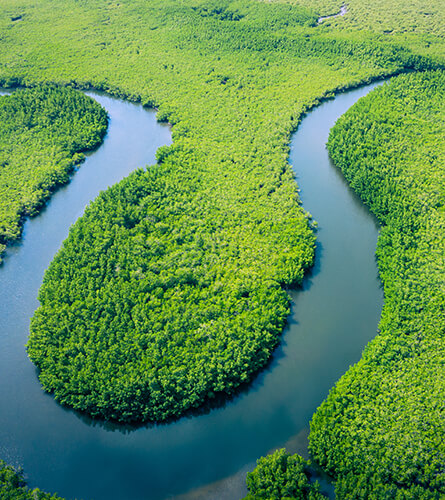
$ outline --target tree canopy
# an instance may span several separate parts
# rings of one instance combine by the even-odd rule
[[[16,241],[20,236],[24,216],[35,215],[49,197],[56,186],[67,182],[75,165],[80,163],[83,158],[82,152],[93,149],[100,144],[107,130],[107,114],[96,101],[73,89],[57,87],[53,85],[44,85],[29,89],[20,89],[11,94],[0,97],[0,257],[7,243]]]
[[[279,449],[273,453],[258,459],[256,468],[252,472],[248,473],[246,481],[249,493],[244,500],[279,500],[283,499],[296,500],[320,500],[328,498],[320,492],[320,488],[318,482],[311,482],[310,463],[297,454],[292,455],[288,453],[283,449]]]

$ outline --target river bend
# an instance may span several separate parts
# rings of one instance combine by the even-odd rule
[[[138,166],[154,163],[154,153],[159,146],[171,142],[169,129],[155,122],[155,115],[139,106],[98,95],[93,96],[108,110],[111,124],[103,145],[80,167],[69,184],[56,192],[42,213],[25,224],[22,241],[8,250],[0,275],[0,457],[11,464],[24,467],[30,486],[57,493],[69,499],[100,500],[155,500],[168,498],[236,500],[245,494],[245,473],[253,468],[256,459],[277,447],[286,446],[289,451],[307,455],[308,425],[312,414],[341,375],[360,358],[363,347],[375,335],[383,301],[374,255],[378,232],[377,222],[347,186],[342,176],[330,163],[325,146],[329,130],[337,118],[373,86],[368,86],[341,95],[319,106],[306,116],[292,139],[290,160],[295,170],[303,205],[319,223],[316,263],[300,291],[292,292],[292,312],[281,343],[268,367],[255,380],[247,391],[241,393],[223,407],[192,418],[184,418],[172,424],[132,429],[95,423],[55,403],[52,397],[42,392],[33,366],[28,359],[24,347],[28,334],[30,318],[38,305],[37,296],[44,272],[68,232],[69,227],[83,212],[85,205],[102,190],[121,179]]]

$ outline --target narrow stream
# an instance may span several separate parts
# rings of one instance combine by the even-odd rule
[[[249,388],[221,408],[171,424],[133,429],[95,423],[57,405],[52,397],[43,393],[24,349],[28,334],[29,320],[38,304],[36,298],[43,274],[68,232],[69,227],[82,213],[85,206],[99,191],[116,182],[138,166],[153,163],[155,149],[170,141],[169,129],[155,122],[155,115],[138,106],[102,96],[93,96],[110,112],[110,128],[103,146],[84,163],[69,184],[54,195],[44,212],[26,223],[22,243],[8,250],[0,275],[0,458],[25,469],[30,486],[57,493],[69,499],[100,500],[154,500],[166,498],[236,500],[245,494],[245,473],[253,467],[256,459],[277,447],[285,446],[306,456],[308,427],[311,416],[335,382],[360,357],[363,347],[375,335],[382,305],[382,293],[377,276],[374,254],[378,231],[377,223],[346,185],[341,175],[331,165],[325,148],[328,132],[337,118],[374,86],[367,87],[343,94],[319,106],[305,118],[292,140],[291,162],[296,172],[304,207],[310,211],[319,224],[316,265],[304,283],[303,290],[292,293],[293,304],[288,326],[269,366],[260,374]]]
[[[347,12],[347,7],[344,3],[341,7],[339,12],[335,14],[330,15],[318,18],[317,23],[320,24],[327,20],[336,18],[344,16]]]

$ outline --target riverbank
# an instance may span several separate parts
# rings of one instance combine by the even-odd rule
[[[443,308],[444,256],[443,228],[445,132],[443,124],[445,83],[445,73],[438,71],[399,76],[358,103],[341,118],[332,131],[328,146],[334,160],[352,186],[383,224],[377,250],[378,264],[385,292],[385,302],[378,336],[366,348],[363,358],[343,376],[315,415],[311,424],[310,447],[315,459],[337,478],[337,498],[387,498],[398,494],[408,498],[444,498],[445,485],[441,478],[444,462],[441,457],[445,454],[442,437],[445,432],[441,407],[437,404],[445,398],[443,386],[445,356],[442,339],[444,324]]]

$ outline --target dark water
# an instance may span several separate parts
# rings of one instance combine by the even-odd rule
[[[224,407],[203,415],[182,419],[172,424],[132,430],[94,424],[57,405],[52,398],[41,391],[33,366],[27,358],[24,348],[28,334],[29,320],[38,304],[36,298],[44,271],[67,234],[69,226],[82,212],[85,205],[98,191],[115,182],[137,166],[153,162],[156,148],[171,140],[168,129],[155,123],[154,115],[137,106],[103,97],[97,97],[111,115],[110,130],[104,145],[82,166],[68,186],[57,193],[43,213],[26,224],[22,244],[10,250],[0,273],[0,457],[12,464],[24,466],[30,485],[71,498],[121,500],[180,498],[238,499],[245,494],[244,477],[258,457],[277,447],[286,446],[289,451],[306,454],[308,426],[311,416],[337,379],[360,357],[362,349],[375,334],[382,305],[382,292],[379,285],[374,257],[378,229],[374,220],[347,187],[339,173],[330,165],[324,146],[330,126],[371,86],[341,96],[320,106],[305,118],[292,141],[291,162],[296,170],[304,206],[319,223],[317,261],[301,292],[293,292],[292,316],[270,366],[258,376],[248,391],[242,393]]]

